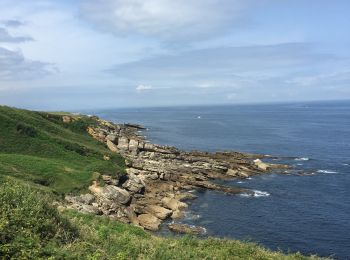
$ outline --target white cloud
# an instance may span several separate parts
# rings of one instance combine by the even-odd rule
[[[249,5],[250,0],[184,0],[87,0],[81,6],[81,16],[94,23],[101,29],[112,32],[119,36],[124,34],[135,33],[150,36],[155,36],[167,40],[182,40],[180,39],[193,40],[201,39],[211,35],[221,33],[237,25],[235,21],[240,19],[244,14],[243,9]]]
[[[141,84],[137,86],[136,89],[137,92],[141,92],[151,90],[154,88],[150,85],[143,85]]]
[[[10,43],[19,43],[28,41],[32,41],[33,39],[31,37],[25,36],[12,36],[5,28],[1,28],[0,26],[0,44],[1,42]]]
[[[216,85],[211,82],[203,82],[196,85],[198,86],[196,87],[201,88],[211,88],[215,86]]]
[[[40,78],[48,75],[58,70],[51,64],[43,62],[30,60],[25,58],[21,52],[15,51],[0,47],[0,81],[16,81],[23,80]]]

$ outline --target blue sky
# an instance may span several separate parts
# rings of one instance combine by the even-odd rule
[[[86,108],[160,106],[175,105],[225,104],[350,99],[350,1],[343,0],[284,0],[86,0],[68,1],[38,0],[34,1],[20,0],[0,0],[0,104],[37,109],[66,109],[73,110]]]

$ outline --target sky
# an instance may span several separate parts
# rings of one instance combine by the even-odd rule
[[[140,0],[0,0],[0,104],[40,110],[72,110],[96,108],[234,104],[249,103],[290,102],[350,99],[350,1],[346,0]]]

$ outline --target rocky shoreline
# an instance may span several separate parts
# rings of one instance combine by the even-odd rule
[[[229,194],[248,193],[254,192],[246,189],[214,184],[213,180],[238,178],[243,179],[255,175],[273,172],[285,173],[288,166],[264,163],[260,160],[271,156],[233,152],[220,152],[212,153],[200,151],[181,151],[174,147],[157,145],[149,142],[137,132],[144,129],[142,126],[130,124],[115,124],[98,118],[98,125],[88,127],[87,131],[92,137],[105,144],[113,152],[119,153],[125,158],[126,168],[126,175],[120,178],[116,178],[112,176],[102,175],[100,180],[95,182],[89,187],[90,193],[78,196],[66,196],[64,207],[78,210],[82,212],[108,216],[119,221],[136,225],[152,231],[158,230],[161,223],[167,218],[179,219],[183,216],[184,210],[188,207],[187,200],[196,198],[190,191],[196,189],[208,189]],[[173,223],[168,228],[174,232],[199,234],[206,231],[202,228]],[[64,121],[69,121],[65,115]],[[109,160],[107,154],[104,159]]]

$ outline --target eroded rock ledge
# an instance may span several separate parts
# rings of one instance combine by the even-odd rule
[[[106,145],[113,152],[119,153],[126,159],[127,173],[126,179],[114,179],[110,176],[102,175],[103,183],[94,182],[89,189],[91,193],[76,197],[66,196],[67,207],[94,214],[102,214],[126,223],[137,225],[149,230],[157,230],[164,219],[171,218],[176,219],[181,217],[187,207],[186,200],[196,198],[190,191],[199,188],[234,194],[243,192],[250,193],[251,191],[240,188],[230,187],[213,183],[212,180],[235,178],[246,178],[250,176],[270,172],[273,168],[283,172],[287,166],[263,163],[260,159],[267,157],[261,155],[232,152],[221,152],[211,153],[199,151],[185,152],[173,147],[157,145],[150,143],[137,133],[143,128],[141,126],[128,124],[116,124],[99,119],[99,125],[95,127],[90,127],[86,130],[93,137]],[[109,160],[107,155],[104,160]],[[180,230],[188,230],[183,228]]]

